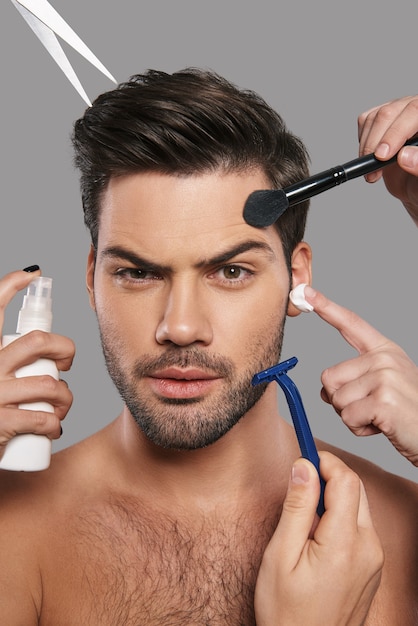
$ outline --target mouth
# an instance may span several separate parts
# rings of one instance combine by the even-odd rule
[[[148,376],[149,382],[152,389],[158,396],[169,399],[184,399],[197,398],[204,395],[215,386],[220,379],[219,375],[195,368],[191,369],[184,369],[172,367],[154,372]]]

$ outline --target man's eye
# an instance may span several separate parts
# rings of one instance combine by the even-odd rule
[[[133,282],[139,282],[148,280],[152,280],[158,278],[153,271],[136,268],[121,268],[117,270],[116,275],[120,279]]]
[[[227,265],[220,268],[217,272],[217,276],[219,281],[227,286],[238,286],[246,283],[252,277],[253,273],[249,270],[239,265]]]
[[[241,267],[232,265],[231,266],[227,266],[222,269],[223,275],[226,279],[231,280],[237,280],[242,277],[243,273],[243,269]]]

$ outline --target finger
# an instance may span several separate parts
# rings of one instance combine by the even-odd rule
[[[377,434],[385,431],[377,425],[377,417],[380,425],[381,421],[380,413],[376,415],[376,401],[374,397],[370,395],[347,403],[342,402],[339,396],[340,388],[334,392],[329,392],[323,387],[320,394],[323,401],[331,405],[351,432],[357,436],[369,436]]]
[[[377,111],[381,107],[376,106],[361,114],[358,118],[358,129],[359,151],[359,157],[366,155],[365,148],[367,144],[369,135],[373,126]]]
[[[315,467],[307,460],[300,457],[294,464],[287,494],[283,504],[282,514],[277,528],[270,544],[270,549],[274,551],[276,557],[287,567],[289,571],[295,567],[307,542],[315,518],[320,492],[319,478]]]
[[[323,451],[319,453],[320,459],[320,469],[321,475],[326,482],[325,495],[325,512],[319,523],[314,535],[315,543],[325,544],[329,547],[340,545],[345,546],[349,544],[353,534],[357,533],[357,527],[360,502],[360,480],[357,474],[353,471],[340,459],[331,453]]]
[[[29,434],[44,435],[51,439],[56,439],[60,437],[62,432],[60,419],[53,413],[38,411],[32,411],[21,409],[2,409],[0,419],[0,456],[2,456],[2,448],[15,436],[21,434]]]
[[[418,176],[418,147],[409,146],[401,149],[398,156],[398,164],[406,171],[414,176]]]
[[[369,373],[357,372],[355,376],[351,377],[344,370],[344,366],[340,375],[338,373],[334,375],[333,368],[324,371],[321,379],[328,399],[335,409],[339,414],[350,405],[356,402],[361,401],[370,396],[376,389],[376,385],[379,383],[374,372]]]
[[[337,411],[342,409],[349,403],[367,396],[377,389],[385,389],[389,391],[393,389],[399,379],[400,361],[395,359],[395,355],[385,350],[373,350],[354,358],[347,360],[326,369],[322,372],[321,379],[324,391],[324,400],[332,403]],[[401,348],[398,353],[401,354]]]
[[[374,528],[371,515],[366,491],[364,485],[362,481],[360,481],[360,498],[358,514],[358,528]]]
[[[360,156],[367,154],[374,153],[377,158],[384,161],[395,155],[402,147],[407,140],[415,135],[418,130],[416,111],[418,104],[418,98],[416,96],[398,99],[373,108],[358,117],[359,139],[359,152]],[[378,170],[369,174],[365,177],[368,182],[373,183],[382,178],[383,170]],[[413,148],[411,152],[403,157],[410,162],[413,157]],[[403,166],[398,158],[399,166]]]
[[[371,396],[366,397],[352,402],[344,407],[339,413],[343,422],[353,434],[359,437],[371,436],[383,432],[379,425],[382,424],[382,418],[376,409],[376,402],[375,398]]]
[[[21,378],[14,378],[5,382],[0,383],[0,394],[2,407],[4,408],[37,402],[46,402],[53,406],[55,414],[62,420],[68,412],[73,402],[73,395],[67,384],[64,381],[56,380],[51,376],[45,375],[43,376],[32,376]]]
[[[328,400],[333,403],[335,409],[339,409],[343,408],[349,398],[356,399],[365,395],[370,392],[369,381],[364,378],[372,366],[368,357],[369,353],[343,362],[325,369],[322,373],[321,380]],[[334,398],[338,392],[340,398]]]
[[[395,155],[402,147],[406,141],[415,135],[418,131],[418,98],[412,98],[404,100],[405,106],[400,113],[396,116],[377,142],[374,152],[377,158],[385,160]],[[385,112],[379,111],[376,115],[376,119]],[[386,106],[390,109],[390,104]],[[377,138],[373,137],[374,142]]]
[[[363,387],[363,381],[359,382],[360,391],[350,389],[351,384],[347,384],[348,392],[345,387],[335,392],[332,402],[344,407],[338,412],[345,424],[357,435],[363,436],[379,432],[383,432],[393,444],[401,435],[404,442],[413,441],[413,437],[408,438],[408,428],[414,429],[416,421],[416,401],[414,397],[410,403],[406,399],[412,395],[397,379],[391,371],[385,371],[376,376],[375,373],[365,376],[366,380]],[[400,405],[402,409],[403,429],[398,429],[395,417],[399,412]]]
[[[362,481],[360,481],[360,499],[358,513],[358,519],[357,523],[359,531],[367,545],[367,558],[373,577],[369,584],[377,588],[380,580],[380,575],[384,562],[384,553],[383,548],[374,526],[370,510],[369,504],[365,487]]]
[[[417,121],[418,96],[409,96],[398,99],[373,108],[358,118],[360,142],[360,155],[375,153],[376,157],[385,160],[392,157],[402,147],[406,140],[415,135],[418,130]]]
[[[0,336],[3,326],[5,309],[16,294],[30,284],[34,278],[40,275],[39,267],[36,265],[30,267],[25,270],[21,270],[9,273],[0,280]]]
[[[23,335],[1,350],[4,359],[0,359],[0,378],[8,377],[13,374],[16,369],[34,362],[39,358],[53,359],[59,371],[68,371],[71,367],[75,352],[75,346],[72,340],[63,336],[41,331],[32,331]]]
[[[378,331],[352,311],[345,308],[335,303],[327,298],[321,293],[315,290],[308,285],[305,289],[305,296],[308,302],[314,307],[314,311],[325,321],[339,331],[346,341],[361,354],[392,343]]]
[[[415,388],[418,377],[418,371],[415,365],[398,345],[388,342],[383,349],[372,350],[359,356],[340,363],[324,370],[321,376],[321,380],[326,395],[323,399],[332,403],[336,409],[341,409],[350,402],[357,400],[377,392],[386,400],[401,388],[405,394],[410,393],[411,387]],[[397,404],[393,402],[393,410]]]
[[[328,404],[331,404],[331,395],[329,395],[327,391],[323,386],[320,391],[320,396],[323,401]]]

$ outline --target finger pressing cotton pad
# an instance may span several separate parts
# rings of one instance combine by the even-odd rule
[[[289,297],[294,306],[299,310],[303,312],[313,312],[313,307],[305,298],[304,291],[306,286],[305,282],[298,285],[290,292]]]

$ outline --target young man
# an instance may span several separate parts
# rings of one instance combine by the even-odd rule
[[[242,212],[247,196],[256,189],[291,184],[307,174],[307,158],[302,143],[287,131],[281,119],[255,94],[240,91],[216,75],[192,70],[169,75],[152,71],[100,97],[75,126],[76,163],[80,169],[85,219],[93,238],[86,271],[90,302],[96,311],[108,370],[125,404],[119,417],[101,432],[54,456],[50,469],[39,474],[2,474],[0,594],[3,618],[7,624],[73,625],[242,624],[361,624],[376,625],[414,625],[418,619],[416,518],[418,486],[341,451],[333,451],[358,473],[366,486],[376,538],[361,481],[321,442],[321,470],[327,482],[325,515],[310,534],[319,489],[312,466],[299,458],[300,454],[293,430],[278,414],[276,385],[251,387],[253,374],[279,361],[285,316],[298,314],[287,298],[291,287],[311,279],[311,250],[303,240],[307,205],[287,211],[274,226],[258,230],[245,223]],[[64,370],[70,363],[72,350],[66,339],[34,332],[0,351],[0,372],[12,390],[12,372],[26,360],[42,355],[56,359]],[[61,385],[42,380],[42,391],[64,414],[70,402]],[[24,389],[13,386],[13,405],[35,393],[29,379]],[[298,494],[310,499],[311,518],[298,515]],[[385,557],[380,586],[368,611],[379,582],[382,563],[381,542]],[[293,479],[287,500],[288,476],[293,466]],[[9,279],[16,289],[20,275]]]

